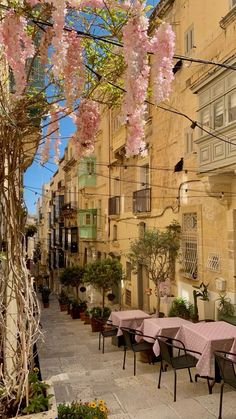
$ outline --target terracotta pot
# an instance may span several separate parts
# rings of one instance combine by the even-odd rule
[[[102,326],[101,321],[104,323],[107,321],[103,319],[101,319],[91,318],[91,324],[92,332],[97,332],[101,331]]]
[[[80,314],[80,319],[83,321],[85,321],[85,316],[86,316],[84,311],[81,311]]]
[[[71,314],[72,319],[79,319],[80,317],[80,311],[78,307],[72,307],[71,311],[70,315]]]
[[[68,308],[68,305],[66,304],[59,304],[60,306],[60,311],[62,312],[66,312]]]
[[[84,324],[91,324],[91,320],[89,316],[85,315],[84,322]]]

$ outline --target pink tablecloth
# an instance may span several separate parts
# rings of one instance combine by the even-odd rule
[[[145,335],[149,336],[150,338],[146,337],[143,339],[149,342],[153,341],[157,335],[162,335],[167,336],[173,338],[175,337],[179,329],[182,325],[190,323],[190,322],[181,318],[177,317],[158,318],[153,318],[144,319],[141,325],[138,329]],[[157,357],[159,355],[160,351],[159,345],[156,339],[153,346],[153,351]],[[136,339],[138,342],[142,338],[137,336]]]
[[[176,338],[180,340],[185,344],[186,348],[201,352],[202,356],[199,356],[199,360],[196,366],[197,372],[202,376],[215,377],[215,367],[214,352],[217,350],[230,351],[233,346],[236,339],[236,327],[227,323],[222,321],[217,322],[201,323],[191,323],[181,326],[176,336]]]
[[[121,327],[126,327],[136,329],[139,327],[145,318],[150,318],[150,315],[141,310],[125,310],[123,311],[113,311],[110,316],[108,320],[112,322],[112,324],[118,327],[118,331],[117,336],[123,335],[122,334]]]

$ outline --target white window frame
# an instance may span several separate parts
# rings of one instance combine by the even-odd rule
[[[230,96],[236,94],[236,83],[228,83],[232,76],[232,71],[231,73],[226,75],[226,76],[216,83],[210,85],[209,89],[204,91],[199,94],[199,98],[198,121],[202,124],[204,123],[203,128],[210,130],[212,129],[216,130],[220,130],[232,124],[236,124],[236,117],[230,122],[229,113],[230,109],[229,104],[229,100]],[[223,119],[223,124],[219,126],[216,125],[215,112],[214,110],[217,103],[221,102],[223,111],[222,113]],[[218,84],[220,85],[221,81],[224,88],[222,94],[217,97],[213,94],[214,87]],[[209,112],[209,126],[203,120],[203,114],[207,109]],[[201,137],[208,134],[202,129],[199,129],[199,137]],[[208,96],[208,101],[204,100],[204,94],[207,99]],[[209,94],[206,93],[209,92]]]

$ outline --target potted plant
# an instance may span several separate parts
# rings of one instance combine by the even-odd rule
[[[75,299],[74,299],[71,304],[70,314],[73,320],[74,319],[79,319],[80,317],[79,301],[78,301]]]
[[[48,308],[49,306],[49,296],[51,292],[51,291],[48,286],[43,286],[41,294],[42,296],[42,300],[44,308]]]
[[[26,398],[23,397],[20,409],[18,413],[17,417],[25,417],[28,419],[38,419],[42,418],[48,419],[52,418],[57,417],[57,408],[55,396],[53,387],[51,381],[43,381],[39,380],[38,375],[38,368],[34,368],[33,371],[29,372],[28,380],[29,390],[29,399],[27,404],[26,402]],[[10,411],[9,413],[9,417],[13,417]]]
[[[79,303],[79,310],[80,314],[80,318],[83,322],[85,319],[85,313],[87,309],[87,304],[86,300],[81,300]]]
[[[59,304],[60,308],[60,311],[67,311],[68,305],[69,300],[67,294],[62,290],[58,297]]]
[[[193,304],[189,302],[184,298],[180,297],[175,297],[172,303],[168,316],[171,317],[180,317],[186,319],[191,319],[193,316]]]
[[[180,236],[181,228],[179,224],[174,220],[171,224],[167,226],[165,230],[161,230],[157,228],[151,229],[147,229],[144,233],[142,237],[133,241],[130,246],[130,251],[127,256],[134,273],[138,273],[138,267],[142,266],[145,270],[148,276],[149,280],[153,282],[155,288],[156,304],[156,316],[159,317],[160,307],[160,296],[161,298],[160,289],[161,283],[166,281],[168,278],[172,278],[174,274],[175,261],[177,257],[180,246]]]
[[[106,322],[110,315],[111,311],[112,310],[108,307],[95,306],[89,310],[90,319],[91,323],[92,332],[96,332],[101,330],[101,328],[102,324]]]
[[[84,267],[77,265],[79,266],[68,267],[63,270],[60,276],[60,281],[63,285],[68,287],[69,288],[70,286],[75,288],[76,292],[76,298],[78,302],[79,300],[79,288],[83,282],[83,276],[85,271]]]
[[[107,419],[108,417],[108,410],[106,405],[103,400],[95,400],[88,402],[83,402],[81,401],[77,402],[73,402],[69,405],[63,403],[58,405],[58,419],[84,418],[88,418]]]
[[[84,324],[91,324],[91,320],[90,318],[89,311],[90,310],[86,309],[83,316],[81,317],[81,321],[84,317]]]
[[[193,292],[194,302],[194,316],[195,320],[199,320],[214,319],[214,301],[210,301],[209,298],[209,293],[208,288],[209,284],[205,284],[203,281],[199,286],[193,286],[193,288],[195,288]]]
[[[234,306],[231,302],[231,300],[230,298],[225,295],[227,294],[221,293],[223,294],[219,294],[219,298],[216,300],[219,302],[218,305],[218,320],[222,320],[227,319],[234,316],[235,310],[234,311]]]
[[[102,296],[102,306],[104,309],[105,303],[105,298],[107,291],[111,294],[110,290],[114,287],[116,287],[120,285],[123,276],[121,263],[116,259],[107,258],[105,259],[97,260],[94,262],[88,264],[85,271],[84,278],[84,282],[92,285],[101,292]]]

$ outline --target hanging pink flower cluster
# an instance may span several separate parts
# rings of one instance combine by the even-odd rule
[[[27,35],[26,30],[26,19],[21,16],[16,15],[13,10],[11,10],[6,12],[3,19],[0,24],[0,44],[4,45],[4,49],[3,52],[13,72],[16,86],[16,92],[19,96],[23,91],[26,85],[26,81],[25,68],[26,59],[32,57],[34,53],[34,46],[31,38]]]
[[[150,70],[148,63],[147,53],[149,46],[149,39],[147,34],[148,24],[148,19],[142,12],[141,5],[137,5],[134,16],[129,19],[123,30],[124,59],[127,66],[125,73],[125,87],[124,110],[127,117],[127,132],[126,153],[127,157],[133,156],[138,154],[145,149],[144,136],[144,125],[145,101],[147,93],[149,72]]]
[[[48,49],[52,41],[53,35],[53,28],[47,27],[43,33],[39,47],[40,60],[41,60],[42,65],[46,65],[48,58]]]
[[[65,63],[63,71],[64,75],[64,92],[66,99],[67,106],[71,107],[74,101],[80,96],[83,91],[85,80],[85,67],[83,63],[83,58],[81,40],[77,35],[76,31],[67,32],[67,51],[65,59]]]
[[[59,118],[60,110],[57,106],[53,106],[51,110],[48,118],[48,122],[47,131],[45,135],[45,143],[41,153],[41,162],[43,163],[48,160],[49,157],[50,145],[53,141],[53,148],[55,153],[54,158],[55,163],[58,163],[59,155],[60,136],[59,127]]]
[[[169,23],[162,23],[159,27],[155,32],[153,37],[151,41],[151,49],[154,54],[153,57],[153,95],[155,103],[168,99],[171,92],[171,84],[174,78],[173,71],[173,60],[175,41],[175,35]]]
[[[74,142],[78,156],[84,156],[92,154],[94,150],[94,144],[100,121],[100,118],[98,104],[93,101],[89,99],[82,99],[79,106],[78,110],[76,114],[75,122],[76,126],[76,131],[72,138]]]
[[[61,71],[64,65],[64,61],[65,59],[67,46],[66,37],[63,30],[65,21],[65,10],[66,5],[65,0],[54,0],[52,1],[54,8],[52,14],[53,24],[54,36],[52,42],[53,52],[51,60],[53,67],[53,72],[55,77],[59,78],[62,76]]]

